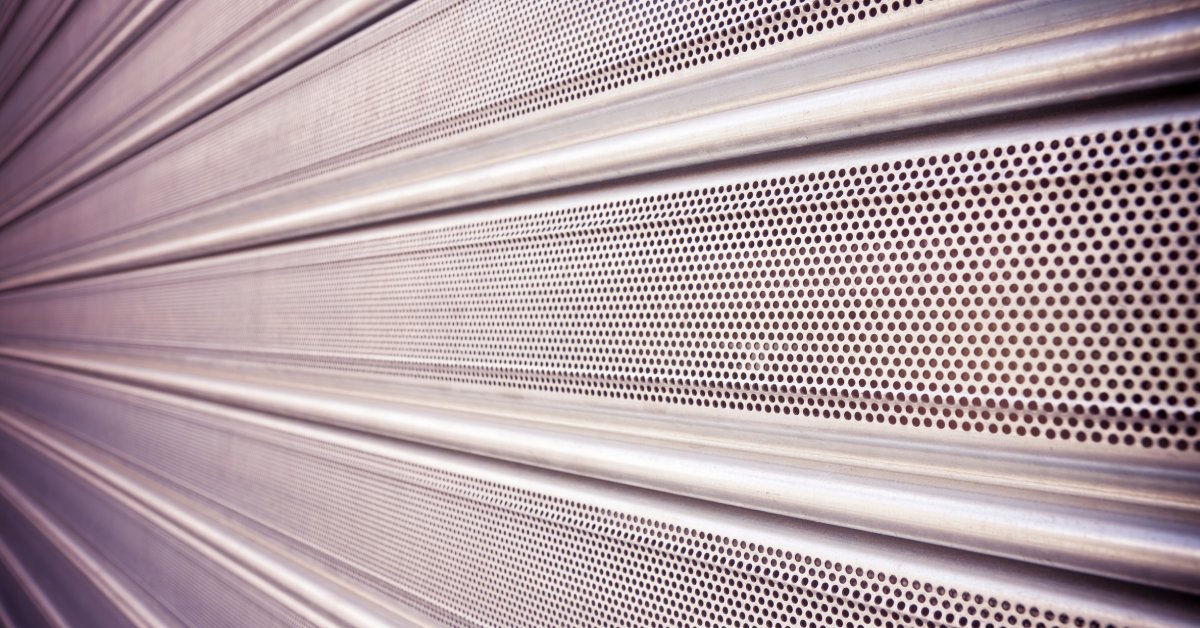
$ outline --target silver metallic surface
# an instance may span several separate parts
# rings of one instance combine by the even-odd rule
[[[882,33],[867,49],[881,52],[864,57],[862,35],[838,47],[838,29],[826,34],[824,46],[796,39],[794,58],[764,57],[762,64],[695,86],[674,88],[667,75],[661,95],[644,96],[632,85],[630,100],[560,120],[535,109],[529,129],[518,119],[501,119],[496,138],[473,126],[458,130],[474,141],[416,133],[393,138],[333,125],[312,137],[309,151],[323,144],[380,145],[396,153],[340,168],[300,168],[291,161],[315,159],[301,150],[266,155],[264,135],[300,137],[304,119],[327,119],[346,104],[312,99],[296,89],[320,90],[323,73],[280,92],[318,110],[296,118],[297,129],[275,127],[294,103],[272,93],[223,113],[185,136],[113,174],[97,190],[61,200],[54,210],[14,227],[13,257],[2,258],[13,271],[34,265],[34,271],[0,279],[2,288],[158,262],[396,216],[458,208],[520,195],[787,149],[812,148],[999,113],[1101,97],[1111,92],[1174,83],[1196,74],[1198,13],[1179,3],[1116,3],[1094,31],[1077,33],[1078,11],[1052,17],[1067,23],[1048,42],[1027,33],[1048,28],[1036,2],[985,12],[989,23],[947,38],[962,17],[935,12],[925,28],[901,22],[899,34]],[[211,161],[206,146],[233,141],[248,149],[241,160],[270,159],[252,169],[232,160],[206,174],[207,186],[193,178],[156,186],[146,194],[129,194],[172,166],[172,160]],[[963,55],[962,48],[976,49],[979,29],[1007,29],[1014,39],[985,55]],[[935,52],[907,72],[881,73],[893,57],[908,58],[932,45]],[[52,241],[65,243],[67,262],[27,260]],[[276,176],[265,192],[249,185],[263,170]],[[395,119],[404,129],[442,112],[417,109],[418,120]],[[1104,16],[1102,1],[1080,11]],[[320,184],[288,189],[314,176]],[[236,200],[226,200],[237,181]],[[381,110],[401,106],[384,100]],[[367,66],[362,73],[385,70]],[[354,192],[337,194],[344,185]]]
[[[75,0],[46,0],[42,2],[21,1],[14,9],[4,31],[4,38],[0,43],[0,57],[4,62],[0,70],[0,99],[8,97],[14,87],[34,58],[42,52],[44,46],[55,30],[76,4]]]
[[[78,0],[56,33],[11,34],[34,9],[0,2],[0,22],[12,22],[0,50],[46,41],[13,57],[27,69],[0,106],[0,623],[23,625],[1183,626],[1200,624],[1200,73],[1200,3],[1157,0],[469,1],[147,1],[116,5]]]
[[[0,103],[0,125],[8,130],[0,141],[0,163],[4,162],[45,123],[93,80],[168,9],[174,4],[169,0],[149,0],[142,2],[122,2],[118,0],[85,2],[68,15],[43,54],[38,55],[11,94]]]
[[[171,14],[167,22],[148,34],[129,56],[75,105],[87,115],[62,115],[14,160],[15,164],[0,174],[0,185],[10,193],[0,217],[0,226],[37,207],[210,112],[303,59],[316,50],[399,4],[401,0],[341,2],[322,0],[288,3],[277,0],[258,0],[254,2],[190,2]],[[187,47],[178,47],[176,39],[190,33],[204,33]],[[185,63],[183,76],[169,73]]]

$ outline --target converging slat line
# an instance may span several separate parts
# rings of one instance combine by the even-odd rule
[[[60,626],[892,626],[1200,626],[1200,0],[494,0],[0,0],[0,587],[0,622]]]

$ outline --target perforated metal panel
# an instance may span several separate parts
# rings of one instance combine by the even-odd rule
[[[805,39],[819,40],[825,30],[855,28],[855,23],[904,10],[913,2],[849,4],[733,3],[698,6],[669,3],[598,3],[586,5],[552,2],[512,4],[434,2],[418,4],[193,126],[57,203],[59,207],[13,229],[29,235],[5,253],[27,257],[50,252],[54,247],[75,246],[186,213],[193,214],[230,199],[324,173],[377,156],[394,153],[623,87],[775,46],[803,49]],[[59,137],[46,132],[46,145],[67,152],[78,132],[64,126]],[[199,3],[201,13],[223,14],[234,25],[233,14],[214,3]],[[121,100],[96,94],[101,103],[115,103]],[[436,45],[451,39],[460,43],[452,48]],[[131,66],[131,75],[152,86]],[[242,11],[250,11],[247,3],[234,3]]]
[[[0,177],[0,494],[3,498],[5,613],[49,624],[222,625],[1134,626],[1196,624],[1200,575],[1200,99],[1200,8],[1193,3],[1144,1],[684,2],[312,2],[169,3],[90,67],[46,56],[45,67],[72,67],[79,84],[32,81],[25,95],[55,106],[19,129]],[[45,575],[17,535],[35,536],[62,567]],[[82,616],[69,588],[82,588],[115,619]]]
[[[1087,450],[1123,447],[1189,460],[1199,450],[1196,365],[1198,217],[1196,199],[1200,137],[1189,101],[1176,111],[1155,112],[1134,126],[1088,128],[1072,134],[1018,128],[1019,145],[950,137],[936,153],[905,142],[888,148],[889,158],[870,160],[863,150],[697,178],[638,186],[585,205],[579,197],[408,223],[404,226],[0,295],[0,321],[23,342],[71,343],[102,351],[236,361],[241,369],[327,376],[380,376],[382,386],[401,382],[485,392],[511,388],[533,397],[667,411],[776,425],[818,422],[843,430],[876,426],[905,435],[921,430],[962,430],[990,443],[1030,439],[1067,441]]]
[[[1031,584],[1050,575],[999,561],[986,567],[1002,591],[1011,585],[1002,573],[1027,586],[1024,599],[1007,599],[998,590],[970,591],[961,579],[978,577],[944,572],[945,582],[927,581],[915,574],[939,563],[936,556],[871,555],[879,539],[843,537],[843,533],[618,487],[532,474],[526,469],[288,423],[263,415],[223,415],[213,406],[189,408],[106,393],[93,386],[52,386],[11,373],[32,398],[20,408],[109,450],[143,468],[169,470],[165,478],[182,488],[356,584],[427,612],[431,618],[450,624],[513,624],[686,625],[743,623],[765,625],[955,625],[968,618],[999,626],[1037,620],[1046,625],[1106,624],[1117,620],[1093,600],[1095,615],[1077,616],[1049,606]],[[1129,588],[1120,602],[1136,606],[1154,603],[1153,592]],[[918,570],[902,577],[887,571],[897,560]],[[221,468],[210,463],[221,456],[244,460],[244,464]],[[1065,587],[1068,583],[1051,579],[1046,586]],[[962,564],[960,572],[985,566]],[[65,392],[71,404],[55,403]]]

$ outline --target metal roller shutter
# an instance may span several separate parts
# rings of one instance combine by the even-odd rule
[[[1,51],[14,59],[0,79],[0,415],[0,622],[12,625],[1166,626],[1200,624],[1200,2],[1019,0],[367,1],[0,2]]]

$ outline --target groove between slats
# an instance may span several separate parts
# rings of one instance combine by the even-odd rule
[[[444,453],[350,437],[354,450],[300,437],[323,433],[298,426],[291,437],[225,423],[213,430],[211,418],[159,410],[146,417],[163,428],[185,430],[159,442],[167,449],[145,444],[125,452],[136,459],[165,454],[152,468],[205,495],[234,500],[236,515],[267,519],[286,530],[310,530],[299,542],[350,544],[332,553],[343,560],[372,560],[390,572],[388,584],[436,593],[424,610],[446,623],[616,623],[717,621],[723,613],[760,617],[772,625],[791,625],[790,617],[821,623],[840,617],[869,622],[872,616],[903,625],[955,624],[963,612],[989,624],[1004,624],[1021,615],[1041,618],[1048,625],[1074,625],[1073,607],[1088,608],[1081,621],[1126,622],[1129,613],[1150,624],[1184,620],[1191,613],[1158,594],[1125,586],[1100,594],[1108,585],[1001,561],[992,563],[932,550],[914,553],[898,542],[835,533],[793,522],[721,509]],[[205,448],[236,434],[238,446],[228,454],[241,463],[202,475]],[[19,431],[79,461],[82,451],[28,424]],[[243,472],[263,489],[283,490],[277,498],[219,488],[239,486]],[[878,567],[886,564],[905,571],[903,581]],[[1010,592],[971,591],[969,581]],[[342,523],[321,524],[323,508]],[[507,587],[509,596],[488,596],[495,586]],[[392,530],[385,538],[373,524]],[[580,603],[564,605],[564,595]],[[1006,598],[1020,590],[1024,599]],[[392,555],[411,550],[421,555]]]
[[[106,22],[107,1],[22,3],[1,46],[0,92],[24,72],[0,108],[0,156],[0,200],[0,509],[7,621],[34,613],[67,625],[445,625],[1094,626],[1196,625],[1200,556],[1200,1],[870,0],[644,2],[399,0],[130,3]]]
[[[83,360],[36,356],[62,366],[269,412],[597,477],[865,530],[1110,575],[1190,590],[1198,558],[1193,514],[1157,512],[1140,506],[1121,514],[1118,503],[1091,502],[1092,510],[1078,509],[1089,502],[1069,499],[1056,503],[1047,496],[975,492],[947,481],[903,479],[900,475],[858,474],[853,467],[786,465],[777,460],[736,457],[695,448],[680,449],[583,430],[555,430],[489,416],[448,412],[275,385],[248,384],[200,374],[172,373],[160,366],[121,368]]]
[[[372,122],[362,130],[343,136],[333,122],[283,134],[290,143],[256,165],[235,166],[232,160],[202,156],[209,150],[245,159],[266,144],[252,138],[275,127],[255,117],[288,118],[283,112],[325,101],[315,95],[294,105],[290,87],[320,90],[321,82],[272,83],[262,105],[247,99],[175,139],[172,147],[146,153],[123,167],[130,181],[117,172],[61,208],[50,208],[27,225],[16,225],[21,250],[36,250],[47,242],[36,234],[50,228],[60,243],[82,224],[119,239],[127,232],[147,231],[147,237],[84,260],[7,281],[7,286],[55,277],[191,255],[409,214],[451,207],[784,149],[803,148],[867,135],[961,121],[965,118],[1057,103],[1080,97],[1080,89],[1089,97],[1181,81],[1193,71],[1194,15],[1187,11],[1165,14],[1127,9],[1131,13],[1094,32],[1074,33],[1014,50],[962,58],[967,41],[939,41],[931,24],[917,37],[895,36],[896,53],[919,65],[913,52],[922,40],[960,61],[870,81],[888,54],[863,58],[850,41],[839,57],[814,56],[810,70],[802,53],[766,86],[791,76],[791,90],[766,103],[755,103],[750,95],[761,74],[750,72],[728,90],[719,83],[700,95],[701,111],[689,111],[691,101],[704,91],[704,83],[674,99],[647,98],[634,116],[563,121],[546,135],[515,125],[526,137],[503,136],[448,152],[446,143],[402,150],[368,175],[354,179],[355,195],[328,195],[347,174],[343,168],[328,170],[324,188],[296,190],[297,197],[271,198],[276,189],[326,173],[293,168],[327,146],[370,141],[369,131],[412,123],[400,114],[365,114]],[[1028,16],[1040,13],[1027,7],[995,17],[997,28],[1032,31]],[[270,163],[291,169],[290,179],[268,178],[257,188],[229,187],[234,180],[255,180]],[[825,63],[851,83],[822,91]],[[820,77],[813,93],[804,93],[793,77],[815,73]],[[746,93],[747,107],[737,101],[709,104],[714,94]],[[187,201],[196,194],[218,195],[208,201]],[[657,125],[639,132],[637,128],[657,119]],[[964,79],[990,75],[988,82]],[[844,102],[863,103],[853,111]],[[209,164],[195,177],[199,163]]]

